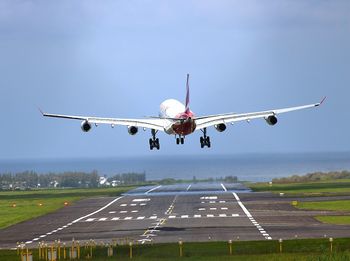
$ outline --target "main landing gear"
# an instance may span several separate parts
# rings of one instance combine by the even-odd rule
[[[182,144],[184,144],[184,137],[181,136],[176,138],[176,143],[177,145]]]
[[[149,139],[150,150],[153,150],[153,148],[156,148],[158,151],[160,148],[159,138],[156,138],[156,133],[159,132],[153,129],[151,130],[152,136],[153,137]]]
[[[210,137],[206,135],[206,128],[202,129],[204,130],[200,130],[203,132],[203,136],[200,137],[200,140],[201,148],[204,148],[206,145],[209,149],[211,146]]]

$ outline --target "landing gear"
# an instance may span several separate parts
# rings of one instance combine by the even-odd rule
[[[211,144],[210,137],[206,135],[206,128],[202,129],[204,130],[200,130],[203,132],[203,136],[200,137],[200,140],[201,148],[204,148],[206,145],[209,149],[211,146]]]
[[[182,144],[184,144],[184,137],[180,137],[182,136],[176,138],[176,143],[177,145]]]
[[[157,139],[156,136],[157,131],[153,129],[151,130],[152,136],[153,137],[149,139],[149,142],[150,150],[154,150],[152,149],[155,148],[158,150],[160,149],[160,145],[158,137]]]

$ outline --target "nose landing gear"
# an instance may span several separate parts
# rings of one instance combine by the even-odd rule
[[[204,148],[206,145],[209,149],[211,146],[211,144],[210,137],[206,135],[206,128],[202,129],[204,130],[200,130],[203,132],[203,136],[200,137],[200,140],[201,148]]]
[[[159,138],[156,138],[156,133],[159,132],[153,129],[151,130],[152,136],[153,137],[149,139],[150,150],[153,150],[153,148],[156,148],[158,151],[160,148]]]
[[[176,143],[177,145],[182,144],[184,144],[184,137],[180,137],[182,136],[176,138]]]

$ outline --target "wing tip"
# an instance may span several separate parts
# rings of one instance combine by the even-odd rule
[[[42,116],[45,116],[45,114],[39,106],[38,109]]]
[[[322,105],[325,101],[327,97],[328,96],[324,96],[322,100],[318,103],[315,105],[318,106]]]

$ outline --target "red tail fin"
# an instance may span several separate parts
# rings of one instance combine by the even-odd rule
[[[189,74],[187,74],[186,90],[186,100],[185,105],[186,107],[185,112],[189,112],[190,110],[189,106],[190,104],[190,100],[189,85]]]

